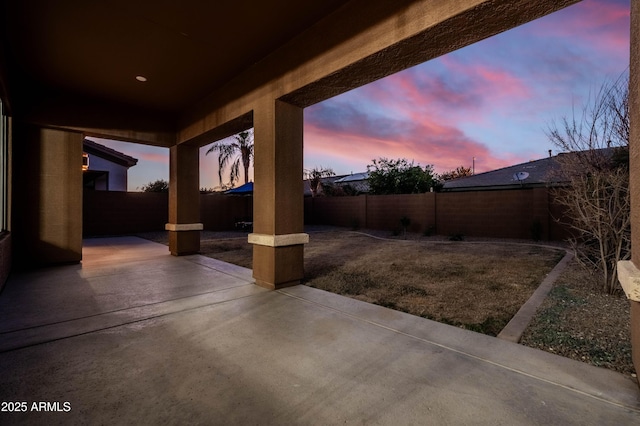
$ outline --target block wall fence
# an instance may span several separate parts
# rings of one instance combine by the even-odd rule
[[[168,221],[168,193],[160,193],[93,191],[85,191],[83,195],[83,237],[93,236],[126,235],[140,232],[161,231],[165,229],[165,225]],[[227,196],[220,194],[202,194],[200,199],[201,219],[205,230],[216,231],[233,230],[235,222],[252,217],[253,203],[252,197],[245,197]]]
[[[562,208],[554,200],[547,187],[511,190],[431,193],[399,195],[362,195],[354,197],[321,197],[305,199],[305,223],[310,224],[317,224],[387,230],[392,231],[401,229],[400,219],[404,216],[410,219],[409,231],[422,233],[428,230],[435,235],[450,235],[461,234],[465,236],[525,239],[531,239],[533,227],[537,226],[542,240],[561,240],[570,236],[566,226],[559,223],[557,219],[562,219]]]
[[[304,198],[305,224],[330,225],[357,228],[379,229],[392,231],[401,229],[400,219],[405,216],[411,220],[409,231],[422,233],[429,229],[434,235],[448,235],[461,234],[466,236],[531,239],[533,225],[538,223],[541,240],[562,240],[568,236],[568,230],[555,219],[561,218],[562,210],[553,200],[547,188],[511,190],[414,194],[400,195],[364,195],[349,197],[326,197]],[[156,193],[85,191],[83,199],[83,236],[123,235],[142,232],[163,230],[168,220],[168,194]],[[252,217],[253,203],[252,197],[227,196],[218,194],[202,194],[201,199],[201,219],[205,230],[220,231],[233,229],[236,221]]]

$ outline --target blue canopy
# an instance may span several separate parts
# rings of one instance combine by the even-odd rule
[[[238,195],[245,195],[252,194],[253,192],[253,182],[249,182],[245,184],[236,188],[230,189],[232,190],[225,191],[225,194]]]

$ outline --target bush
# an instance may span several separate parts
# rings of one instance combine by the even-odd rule
[[[166,181],[162,179],[161,179],[154,181],[142,186],[141,191],[146,192],[167,193],[169,190],[169,182]]]
[[[418,165],[405,159],[391,160],[385,158],[381,158],[377,160],[372,160],[372,164],[367,166],[367,170],[369,174],[368,182],[370,188],[369,193],[375,195],[423,193],[428,191],[435,185],[435,178],[432,165],[427,165],[424,169]]]

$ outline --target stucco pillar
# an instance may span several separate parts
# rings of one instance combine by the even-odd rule
[[[200,217],[199,170],[199,150],[197,146],[183,145],[174,146],[170,148],[169,212],[169,223],[165,225],[169,233],[169,247],[171,254],[177,256],[197,253],[200,249],[200,232],[203,228]]]
[[[46,129],[33,125],[16,122],[13,127],[12,146],[14,162],[21,165],[13,168],[12,211],[12,223],[11,227],[14,253],[14,265],[19,268],[64,263],[76,263],[82,260],[82,165],[83,135],[80,133]]]
[[[630,139],[629,143],[630,157],[631,226],[632,240],[632,261],[618,262],[618,276],[621,284],[631,304],[631,327],[632,357],[635,370],[640,372],[640,6],[639,1],[633,0],[631,4],[631,31],[630,72],[629,103],[630,125]]]
[[[303,246],[308,240],[308,235],[304,234],[303,205],[303,109],[274,99],[263,99],[254,110],[255,159],[254,182],[254,211],[253,215],[254,233],[249,235],[249,242],[253,244],[253,275],[258,285],[272,289],[276,289],[298,284],[303,277]]]

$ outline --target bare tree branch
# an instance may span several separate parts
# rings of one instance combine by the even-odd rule
[[[603,85],[579,116],[573,115],[572,119],[563,118],[560,124],[552,123],[547,133],[550,140],[561,150],[566,152],[557,156],[559,166],[556,180],[567,184],[553,189],[556,200],[565,210],[568,225],[575,231],[570,243],[578,260],[589,270],[602,274],[602,289],[610,294],[618,290],[617,273],[617,261],[629,258],[631,249],[630,232],[630,204],[628,154],[629,132],[628,97],[628,77],[622,77],[617,80]]]

